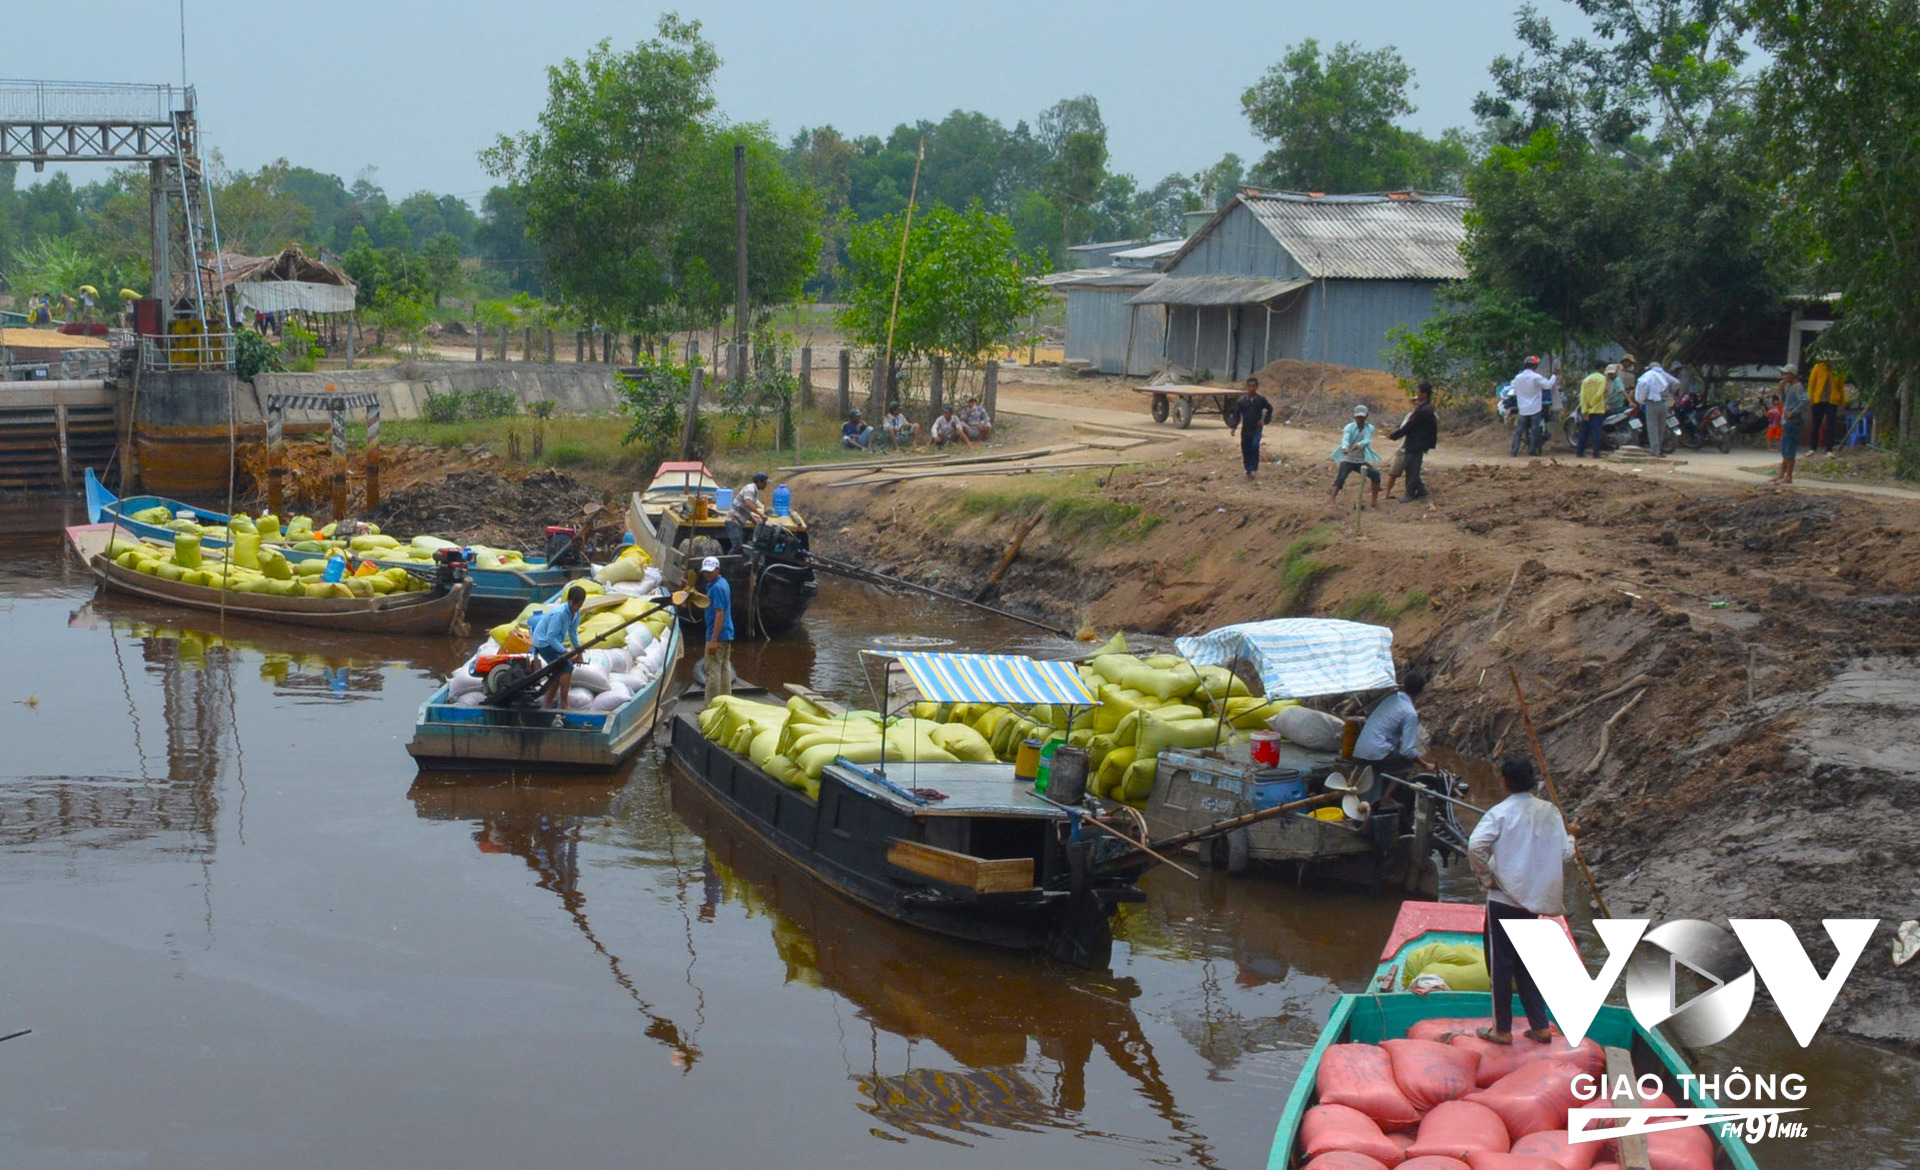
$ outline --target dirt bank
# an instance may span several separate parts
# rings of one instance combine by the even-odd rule
[[[1042,517],[995,593],[1000,603],[1064,624],[1176,634],[1281,614],[1337,615],[1392,624],[1400,657],[1435,676],[1422,707],[1437,740],[1474,757],[1526,749],[1507,667],[1516,668],[1615,917],[1785,917],[1795,924],[1822,972],[1833,952],[1818,923],[1829,916],[1885,919],[1836,1007],[1832,1023],[1873,1039],[1920,1044],[1920,967],[1894,972],[1888,951],[1893,925],[1920,914],[1920,824],[1911,815],[1920,760],[1909,730],[1920,706],[1920,508],[1906,501],[1801,495],[1539,462],[1482,464],[1436,472],[1430,500],[1353,513],[1353,486],[1331,507],[1324,461],[1296,458],[1248,484],[1226,453],[1209,449],[1097,476],[935,482],[806,493],[821,550],[968,595],[980,589],[1021,524]]]

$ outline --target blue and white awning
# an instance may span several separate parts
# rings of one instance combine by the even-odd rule
[[[1002,703],[1012,705],[1057,704],[1091,707],[1097,703],[1070,662],[1042,661],[1023,656],[920,652],[895,652],[890,655],[903,666],[924,699],[935,702]]]
[[[1276,619],[1224,627],[1203,635],[1176,639],[1177,650],[1194,666],[1227,665],[1243,657],[1258,671],[1267,699],[1296,699],[1390,688],[1397,685],[1391,650],[1392,631],[1386,627],[1334,619]]]

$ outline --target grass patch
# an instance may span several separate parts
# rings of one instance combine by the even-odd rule
[[[1305,616],[1313,592],[1319,583],[1334,567],[1313,559],[1311,555],[1331,545],[1338,537],[1336,530],[1327,524],[1319,524],[1287,545],[1283,552],[1280,570],[1280,593],[1278,604],[1280,616]]]
[[[1347,620],[1390,626],[1405,613],[1424,608],[1429,602],[1429,596],[1419,590],[1410,590],[1401,598],[1396,599],[1378,589],[1363,592],[1347,600],[1336,611],[1335,616]]]
[[[1166,520],[1157,514],[1143,512],[1138,506],[1111,500],[1101,495],[1092,474],[1079,474],[1052,479],[1046,487],[1026,486],[1008,489],[977,489],[958,496],[953,507],[961,516],[997,521],[1010,518],[1024,520],[1039,512],[1052,528],[1073,532],[1076,537],[1098,541],[1129,541],[1143,539]]]

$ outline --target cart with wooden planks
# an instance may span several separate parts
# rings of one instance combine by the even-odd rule
[[[1201,405],[1220,414],[1224,420],[1233,400],[1241,396],[1243,391],[1236,388],[1220,388],[1190,385],[1134,386],[1134,392],[1150,396],[1150,413],[1156,423],[1165,423],[1171,415],[1177,428],[1186,429],[1191,425],[1194,415]]]

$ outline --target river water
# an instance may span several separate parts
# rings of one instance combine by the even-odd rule
[[[1093,975],[949,944],[882,922],[826,894],[757,845],[713,826],[647,752],[625,774],[595,781],[418,775],[403,748],[418,702],[471,648],[442,639],[339,637],[197,619],[94,592],[39,507],[0,511],[0,640],[11,664],[0,697],[0,1034],[32,1029],[0,1046],[0,1167],[106,1167],[879,1166],[1262,1167],[1282,1101],[1336,994],[1361,988],[1395,912],[1391,902],[1261,881],[1155,871],[1119,926],[1112,972]],[[1866,1170],[1914,1163],[1920,1094],[1905,1058],[1824,1038],[1802,1054],[1765,1009],[1713,1062],[1804,1072],[1815,1087],[1814,1139],[1755,1148],[1763,1166]],[[941,635],[974,650],[1056,648],[1020,624],[829,581],[802,637],[735,652],[749,678],[799,681],[866,706],[869,678],[857,651],[890,634]]]

